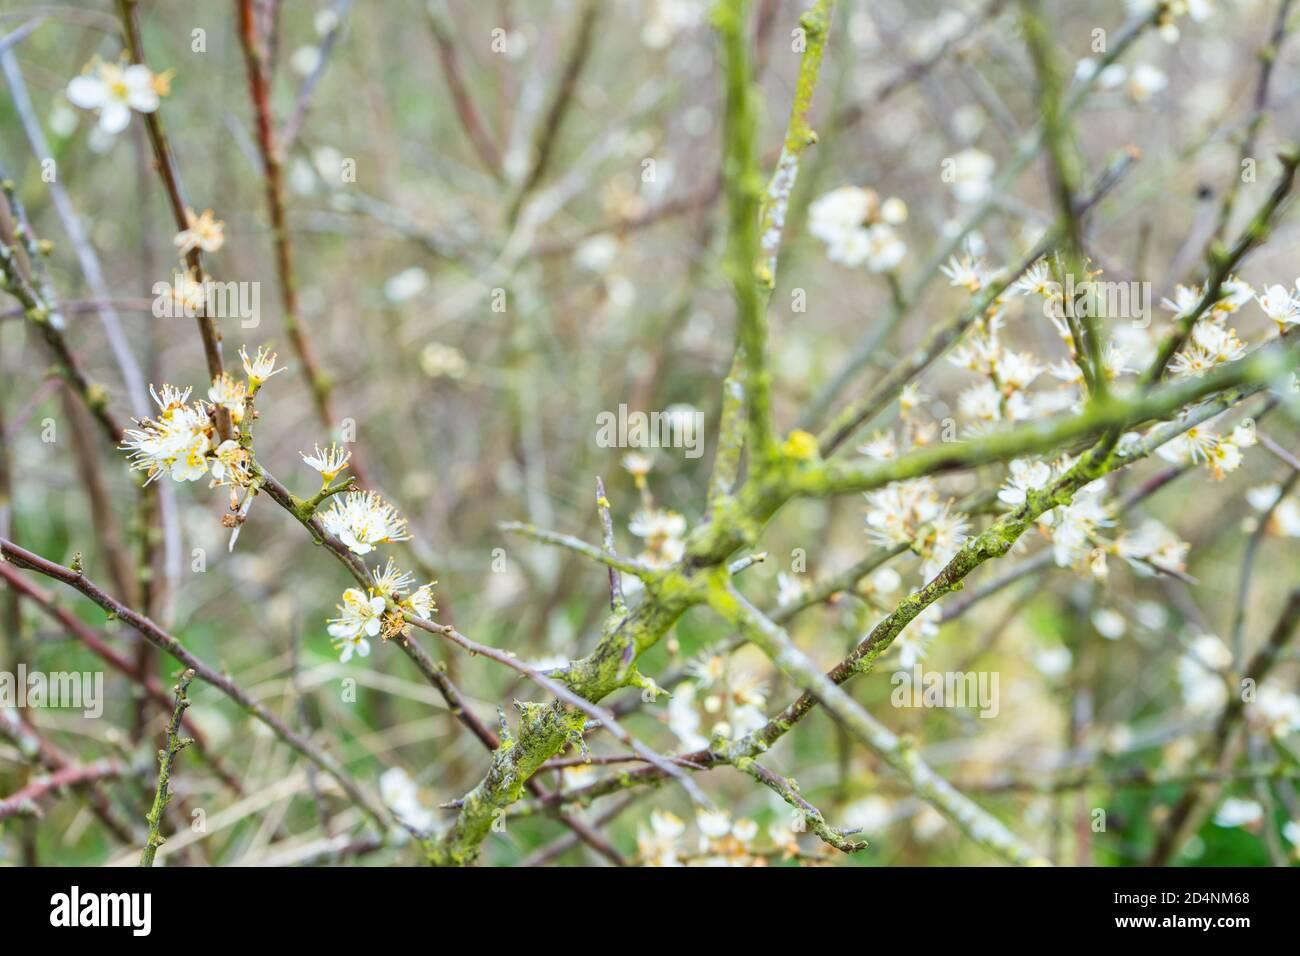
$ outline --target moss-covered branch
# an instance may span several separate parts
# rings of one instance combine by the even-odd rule
[[[662,638],[690,604],[699,602],[699,595],[683,581],[674,577],[667,590],[656,593],[640,607],[623,617],[611,615],[594,653],[571,664],[553,678],[567,688],[550,687],[561,698],[548,704],[520,703],[521,722],[514,736],[503,740],[493,755],[487,775],[462,799],[456,819],[448,831],[426,842],[427,860],[436,865],[465,865],[474,861],[484,840],[501,814],[521,797],[525,784],[541,765],[580,738],[586,715],[573,704],[575,697],[594,704],[620,687],[648,685],[634,666],[639,655]],[[598,712],[604,725],[615,730],[618,726],[611,714]],[[659,766],[666,776],[680,776],[681,769]],[[631,738],[625,732],[619,735],[631,745]],[[539,680],[544,687],[552,681]]]
[[[834,5],[833,0],[818,0],[799,18],[804,47],[800,63],[790,117],[777,166],[769,182],[760,210],[760,238],[762,259],[758,265],[758,279],[768,290],[774,285],[778,257],[783,236],[788,206],[798,175],[802,154],[807,147],[818,142],[810,121],[811,106],[829,33]]]
[[[758,169],[756,136],[759,100],[753,85],[748,52],[747,18],[748,0],[720,0],[714,10],[714,19],[721,42],[724,74],[725,99],[723,177],[727,206],[728,239],[724,268],[733,290],[737,314],[737,350],[743,361],[749,427],[747,433],[751,468],[761,471],[775,454],[770,396],[770,375],[766,361],[767,322],[765,300],[756,271],[760,258],[759,211],[764,192]]]
[[[190,738],[182,738],[180,733],[183,716],[190,705],[187,690],[195,675],[194,669],[186,669],[181,675],[174,690],[175,706],[167,727],[164,748],[158,752],[159,764],[159,774],[153,804],[146,817],[149,827],[148,834],[139,865],[143,867],[152,867],[158,848],[165,842],[161,832],[164,812],[172,797],[171,776],[176,756],[194,741]]]
[[[837,686],[859,674],[869,672],[902,631],[935,601],[963,587],[964,578],[987,561],[1005,555],[1037,518],[1053,508],[1069,503],[1081,487],[1145,456],[1184,431],[1223,412],[1257,390],[1257,386],[1232,391],[1202,404],[1178,421],[1154,430],[1138,445],[1116,452],[1111,440],[1105,438],[1083,455],[1069,471],[1043,490],[1030,491],[1024,504],[1001,517],[983,532],[970,540],[927,585],[910,595],[868,633],[852,652],[825,676]],[[740,745],[746,751],[763,752],[783,736],[819,702],[815,694],[806,692]]]

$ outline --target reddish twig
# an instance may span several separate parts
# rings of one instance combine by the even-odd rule
[[[441,68],[448,87],[456,114],[474,150],[484,167],[498,180],[502,177],[500,150],[493,139],[475,103],[465,78],[452,28],[440,10],[431,3],[426,6],[429,23],[438,49]]]
[[[253,0],[237,0],[239,32],[255,119],[256,137],[262,162],[277,273],[286,330],[292,347],[302,366],[302,372],[311,392],[319,418],[328,430],[334,427],[330,380],[320,369],[310,339],[304,329],[300,315],[293,261],[293,250],[284,197],[282,156],[277,144],[271,109],[269,84],[264,59],[259,45]],[[351,468],[361,481],[364,477],[354,456]]]
[[[119,602],[77,571],[52,562],[5,539],[0,537],[0,555],[16,566],[37,572],[74,588],[105,610],[115,615],[134,629],[146,640],[194,671],[199,678],[219,690],[271,730],[280,740],[334,778],[350,799],[362,809],[381,827],[387,826],[387,813],[370,795],[366,794],[337,761],[291,729],[268,709],[232,680],[204,662],[183,646],[179,640],[151,620]]]
[[[170,208],[178,231],[187,229],[189,224],[186,201],[173,154],[164,130],[159,109],[143,115],[157,168],[163,181]],[[221,335],[205,307],[198,309],[196,319],[203,347],[209,378],[215,381],[225,372],[221,346]],[[146,64],[138,20],[137,0],[117,0],[128,53],[133,63]],[[198,282],[206,277],[199,248],[193,248],[186,255],[186,263]],[[234,434],[229,413],[223,406],[217,406],[217,428],[223,439],[229,438]]]
[[[16,815],[41,816],[39,801],[65,788],[85,785],[119,778],[128,772],[127,765],[115,760],[102,760],[83,765],[68,766],[53,773],[35,778],[19,791],[0,801],[0,821]]]
[[[148,698],[162,711],[169,711],[173,702],[157,678],[151,674],[142,677],[133,663],[113,649],[90,627],[78,617],[56,603],[51,594],[28,580],[5,562],[0,562],[0,577],[16,593],[31,601],[94,654],[115,670],[140,684]],[[195,741],[201,755],[221,781],[237,795],[244,793],[240,781],[209,748],[205,735],[187,718],[184,727]]]

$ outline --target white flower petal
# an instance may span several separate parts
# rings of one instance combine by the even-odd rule
[[[99,122],[100,129],[107,134],[114,135],[122,131],[129,125],[131,113],[129,107],[124,103],[117,101],[109,101],[103,106]]]
[[[126,100],[130,108],[142,113],[150,113],[156,111],[160,104],[160,99],[156,91],[151,87],[137,90],[133,89],[129,91]]]
[[[67,86],[66,93],[69,100],[74,105],[84,109],[98,109],[104,106],[108,99],[108,92],[107,85],[96,75],[81,75],[72,79]]]

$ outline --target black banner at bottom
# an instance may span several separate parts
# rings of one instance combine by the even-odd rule
[[[563,873],[481,868],[458,871],[407,869],[50,869],[0,869],[0,923],[9,942],[33,935],[99,937],[126,946],[162,941],[329,943],[335,945],[351,939],[376,941],[376,933],[418,933],[432,921],[447,929],[471,934],[508,920],[524,939],[530,921],[553,932],[559,920],[594,930],[606,918],[614,925],[663,925],[678,933],[734,932],[749,920],[757,927],[778,919],[791,931],[821,938],[828,920],[879,920],[872,925],[920,933],[917,939],[969,938],[972,932],[996,933],[1040,929],[1058,939],[1135,936],[1151,940],[1170,934],[1181,940],[1192,934],[1231,944],[1241,933],[1289,931],[1294,925],[1298,883],[1293,869],[1062,869],[938,868],[752,869],[747,872],[566,869]],[[718,913],[729,913],[724,931]]]

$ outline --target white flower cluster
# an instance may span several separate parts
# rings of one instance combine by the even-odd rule
[[[327,630],[340,654],[340,660],[345,664],[355,655],[366,658],[370,652],[370,639],[381,635],[386,639],[402,632],[406,625],[403,611],[410,611],[425,620],[431,620],[436,607],[432,591],[436,581],[413,588],[415,576],[401,570],[390,557],[384,567],[371,570],[371,585],[366,588],[348,588],[343,593],[337,616],[327,621]],[[407,523],[394,506],[372,490],[347,490],[333,496],[329,508],[319,516],[322,527],[356,555],[369,555],[379,544],[409,540]],[[327,450],[316,445],[311,455],[299,452],[305,464],[321,475],[321,497],[329,493],[332,482],[349,464],[352,453],[332,443]]]
[[[894,482],[865,494],[867,536],[875,543],[885,547],[906,544],[922,558],[921,575],[928,582],[964,545],[970,524],[968,516],[953,509],[951,499],[943,497],[935,478],[924,477],[905,481]],[[867,457],[883,461],[898,457],[901,444],[906,451],[920,448],[934,441],[938,431],[933,422],[921,422],[914,412],[927,398],[914,383],[902,389],[899,400],[901,424],[900,437],[891,432],[878,432],[858,450]]]
[[[1002,423],[1013,423],[1079,406],[1084,382],[1069,322],[1064,314],[1062,286],[1054,279],[1049,261],[1038,260],[1001,294],[993,298],[971,327],[962,343],[949,354],[950,363],[981,376],[981,381],[963,391],[958,398],[958,409],[967,421],[967,430],[972,433],[984,432]],[[1049,365],[1030,352],[1008,348],[1001,342],[1009,299],[1020,296],[1041,298],[1044,313],[1049,316],[1070,358]],[[1149,331],[1134,324],[1118,328],[1102,350],[1103,373],[1109,381],[1121,373],[1137,371],[1141,360],[1154,352]],[[963,288],[974,295],[988,289],[1000,279],[1000,271],[991,269],[969,253],[954,257],[941,269],[953,286]],[[1045,371],[1062,383],[1062,389],[1030,391]]]
[[[725,811],[699,810],[696,816],[697,837],[693,849],[687,837],[687,824],[671,812],[656,809],[650,813],[649,826],[639,825],[637,842],[639,863],[645,866],[721,866],[726,867],[749,866],[766,866],[770,857],[790,859],[801,854],[797,840],[792,830],[782,826],[769,826],[768,833],[770,848],[761,848],[756,845],[759,832],[758,825],[749,818],[732,819]]]
[[[645,541],[645,548],[638,556],[638,560],[652,568],[663,569],[674,564],[684,556],[687,525],[685,517],[674,511],[655,508],[646,508],[634,514],[629,523],[629,532]]]
[[[683,682],[675,688],[667,709],[667,724],[685,750],[699,750],[708,746],[711,737],[737,739],[757,730],[766,724],[764,709],[767,703],[766,684],[751,673],[732,669],[727,658],[721,655],[709,654],[691,661],[687,669],[695,680]],[[711,722],[707,737],[703,732],[706,719]],[[707,692],[697,701],[699,690]]]
[[[209,401],[199,400],[189,404],[190,389],[182,390],[167,384],[158,391],[151,386],[150,392],[160,411],[156,417],[137,421],[138,428],[126,430],[121,450],[127,451],[132,469],[148,472],[146,484],[164,473],[177,481],[196,481],[211,472],[216,485],[246,486],[249,480],[250,455],[237,440],[229,439],[217,443],[216,412],[218,408],[226,409],[236,427],[242,423],[246,401],[266,379],[283,370],[274,368],[276,355],[261,348],[253,359],[240,350],[248,381],[236,381],[227,373],[214,380],[208,391]]]
[[[382,634],[385,639],[401,632],[406,625],[401,611],[409,610],[428,621],[436,607],[432,594],[433,581],[411,592],[414,576],[399,570],[391,557],[383,569],[371,570],[373,585],[366,590],[351,588],[344,591],[337,616],[327,622],[329,635],[333,638],[342,662],[347,663],[355,653],[364,658],[370,653],[369,639]],[[392,505],[374,491],[346,491],[332,500],[330,509],[321,516],[322,526],[355,554],[369,554],[380,543],[409,540],[406,522]],[[333,446],[328,451],[316,447],[314,456],[303,455],[304,462],[321,474],[323,490],[347,464],[350,455]],[[391,599],[397,608],[390,612],[387,605]]]
[[[1193,326],[1187,342],[1173,358],[1169,369],[1173,375],[1199,375],[1223,363],[1237,360],[1245,354],[1246,344],[1239,338],[1235,329],[1226,325],[1226,318],[1255,297],[1249,284],[1231,277],[1222,286],[1224,297],[1199,317]],[[1176,288],[1174,296],[1163,301],[1162,305],[1180,319],[1192,314],[1204,295],[1198,287],[1180,286]]]
[[[1142,577],[1160,572],[1178,574],[1184,571],[1189,546],[1158,521],[1147,519],[1137,529],[1122,531],[1113,541],[1103,536],[1103,530],[1114,525],[1111,509],[1105,502],[1106,484],[1103,478],[1076,490],[1070,502],[1043,512],[1036,521],[1039,531],[1052,542],[1054,562],[1061,567],[1085,567],[1094,577],[1105,578],[1108,572],[1107,556],[1114,555],[1122,558]],[[1009,463],[1007,476],[998,494],[999,501],[1013,507],[1022,507],[1033,492],[1043,491],[1068,472],[1075,462],[1067,457],[1051,465],[1044,462],[1018,459]]]
[[[963,342],[949,354],[950,363],[981,376],[981,382],[964,390],[958,397],[958,408],[973,433],[983,431],[998,423],[1023,421],[1043,410],[1033,402],[1029,389],[1046,368],[1031,352],[1013,350],[1003,345],[1000,334],[1005,321],[1006,295],[999,295],[992,300],[983,314],[975,321]],[[999,272],[988,268],[976,258],[968,254],[952,258],[942,270],[953,286],[964,288],[974,295],[986,289],[999,278]],[[1045,264],[1035,264],[1017,283],[1009,287],[1008,293],[1037,292],[1048,298],[1052,295]]]
[[[338,616],[327,621],[328,631],[340,653],[340,660],[346,664],[354,654],[363,658],[370,654],[370,638],[382,635],[385,639],[401,632],[406,623],[402,611],[410,611],[424,620],[431,620],[436,607],[432,589],[437,582],[433,581],[412,590],[414,577],[398,568],[390,557],[384,568],[371,570],[373,585],[367,589],[349,588],[343,592],[342,603],[337,606]],[[395,610],[387,610],[390,600],[395,606]]]
[[[882,201],[874,190],[844,185],[821,196],[809,206],[809,233],[827,244],[828,257],[834,262],[850,267],[865,265],[872,272],[887,272],[897,267],[906,255],[907,247],[895,228],[907,220],[907,206],[900,198],[892,197]]]
[[[1251,507],[1260,512],[1267,512],[1271,509],[1267,532],[1286,537],[1300,537],[1300,502],[1294,496],[1282,497],[1282,488],[1276,484],[1253,487],[1246,492],[1246,499]]]
[[[210,401],[189,402],[190,388],[183,391],[169,385],[150,391],[160,411],[155,418],[138,421],[139,428],[127,430],[121,448],[128,453],[131,468],[148,472],[146,484],[164,473],[177,481],[194,481],[211,473],[214,485],[230,485],[232,512],[225,522],[233,528],[231,547],[255,494],[251,448],[238,439],[227,439],[217,444],[217,409],[226,409],[236,427],[244,423],[248,402],[267,380],[284,369],[275,367],[276,355],[262,348],[251,358],[244,349],[239,350],[247,380],[238,382],[226,373],[214,381],[208,392]],[[398,633],[404,625],[401,611],[408,610],[428,621],[436,609],[431,582],[411,591],[413,577],[400,571],[390,558],[385,568],[372,572],[373,588],[349,588],[343,593],[337,616],[326,623],[345,663],[355,654],[364,658],[370,651],[369,637]],[[348,491],[333,499],[329,510],[321,516],[322,527],[357,555],[369,554],[377,544],[409,539],[405,523],[394,507],[373,491]],[[302,455],[304,462],[322,476],[322,497],[335,477],[348,465],[351,454],[335,445],[324,451],[317,445],[313,455]],[[387,612],[389,599],[398,606],[395,612]]]
[[[1078,81],[1089,81],[1095,74],[1098,87],[1103,90],[1117,90],[1122,88],[1132,103],[1139,106],[1144,105],[1168,86],[1168,77],[1162,70],[1151,64],[1143,63],[1134,65],[1131,70],[1121,63],[1112,63],[1097,73],[1099,64],[1091,58],[1083,58],[1076,63],[1075,76]]]
[[[383,627],[387,600],[371,591],[367,592],[356,588],[349,588],[343,592],[341,604],[337,606],[339,616],[328,621],[328,632],[338,646],[341,661],[346,664],[356,652],[361,658],[370,654],[370,644],[367,638],[379,636]]]
[[[1275,322],[1279,336],[1300,323],[1300,278],[1296,282],[1295,291],[1281,284],[1271,284],[1259,294],[1245,281],[1233,275],[1222,284],[1220,297],[1196,321],[1187,342],[1171,362],[1171,372],[1178,375],[1197,375],[1226,362],[1234,361],[1245,354],[1247,345],[1227,323],[1227,318],[1237,313],[1246,304],[1254,301],[1267,318]],[[1175,320],[1184,319],[1194,313],[1205,293],[1200,287],[1178,285],[1172,297],[1163,300],[1162,305],[1174,314]]]
[[[1139,575],[1149,575],[1157,572],[1180,573],[1185,570],[1189,545],[1157,520],[1147,519],[1134,530],[1126,531],[1114,542],[1113,552],[1131,564]]]
[[[1246,707],[1246,719],[1254,728],[1275,738],[1281,738],[1300,732],[1300,696],[1283,688],[1278,682],[1268,681],[1258,687],[1255,700]]]
[[[97,59],[88,65],[83,73],[70,81],[66,90],[67,98],[74,106],[99,113],[98,127],[102,133],[111,136],[123,130],[130,123],[131,112],[152,113],[160,106],[160,97],[169,93],[168,77],[156,75],[141,63],[126,65],[101,61]]]
[[[1203,634],[1191,640],[1175,666],[1185,708],[1192,714],[1206,716],[1218,714],[1228,701],[1232,655],[1227,646],[1215,635]],[[1300,696],[1272,679],[1259,684],[1253,699],[1246,702],[1245,718],[1252,728],[1278,740],[1300,732]]]
[[[1136,19],[1146,19],[1156,15],[1156,25],[1161,36],[1168,44],[1176,43],[1180,37],[1180,32],[1176,22],[1179,17],[1188,16],[1196,22],[1206,22],[1213,12],[1213,0],[1128,0],[1127,5],[1131,16]]]
[[[380,543],[409,540],[406,521],[398,513],[394,506],[372,491],[348,491],[333,499],[329,510],[322,515],[322,523],[326,531],[337,537],[353,552],[359,555],[369,554]]]
[[[417,784],[405,770],[399,767],[391,767],[381,775],[379,783],[380,796],[384,803],[401,823],[422,834],[428,834],[437,827],[438,820],[434,811],[426,807],[421,800]]]
[[[376,569],[371,572],[375,590],[379,595],[397,601],[400,605],[409,609],[424,620],[431,620],[436,607],[436,602],[433,597],[432,588],[438,582],[434,581],[413,588],[414,576],[399,569],[391,557],[383,569]]]
[[[936,480],[928,477],[892,483],[880,489],[866,493],[867,508],[866,523],[868,536],[875,542],[884,546],[908,543],[922,558],[921,575],[929,581],[964,545],[970,524],[967,516],[952,509],[952,501],[941,498]]]
[[[944,179],[950,186],[956,199],[963,203],[974,203],[985,199],[992,190],[992,179],[996,166],[994,159],[983,151],[973,148],[968,148],[959,152],[945,164]]]
[[[1204,464],[1210,471],[1214,480],[1222,480],[1226,474],[1237,470],[1241,466],[1243,449],[1253,446],[1257,440],[1254,429],[1247,423],[1236,425],[1228,435],[1218,435],[1207,425],[1199,425],[1189,429],[1157,449],[1157,454],[1162,458],[1175,464],[1188,465]]]
[[[139,428],[126,430],[124,440],[120,448],[128,453],[131,468],[147,472],[146,485],[164,473],[177,481],[194,481],[206,476],[216,457],[213,441],[215,437],[214,406],[201,400],[188,404],[191,389],[180,390],[165,384],[160,393],[151,386],[150,392],[160,411],[156,418],[137,420]],[[228,445],[238,448],[238,443],[227,442],[218,447],[227,452],[223,446]]]
[[[1113,524],[1109,510],[1103,501],[1106,489],[1104,481],[1098,480],[1088,484],[1076,491],[1070,503],[1056,507],[1042,514],[1038,519],[1039,530],[1052,541],[1054,562],[1061,567],[1075,566],[1091,556],[1093,573],[1099,576],[1105,574],[1104,551],[1096,546],[1096,536],[1100,530]]]

